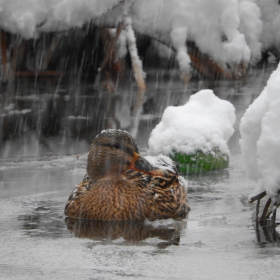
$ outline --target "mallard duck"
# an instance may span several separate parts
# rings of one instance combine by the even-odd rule
[[[155,219],[164,219],[168,218],[181,219],[186,217],[189,210],[186,191],[181,178],[178,174],[175,166],[167,162],[162,158],[155,163],[162,168],[151,163],[139,154],[138,148],[132,136],[128,132],[121,130],[112,129],[102,131],[93,141],[88,155],[87,166],[87,173],[82,182],[77,185],[70,196],[65,207],[65,215],[69,217],[76,218],[94,220],[132,220]]]

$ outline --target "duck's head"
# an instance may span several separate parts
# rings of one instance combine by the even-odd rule
[[[100,179],[122,179],[125,171],[129,169],[137,170],[146,174],[153,175],[158,173],[158,168],[153,166],[139,154],[138,147],[131,135],[127,132],[122,130],[111,129],[103,131],[93,140],[88,157],[87,173],[91,181],[94,182]]]

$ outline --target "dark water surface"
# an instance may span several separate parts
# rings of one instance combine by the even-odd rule
[[[136,102],[137,92],[130,82],[119,88],[116,94],[98,93],[94,92],[93,85],[74,82],[67,85],[57,83],[24,84],[12,87],[2,87],[1,123],[7,127],[3,131],[1,147],[0,176],[0,279],[204,279],[279,279],[280,268],[279,228],[274,232],[255,231],[252,220],[254,205],[248,204],[247,197],[255,187],[255,183],[247,178],[241,159],[238,128],[240,119],[249,105],[260,93],[273,69],[253,70],[245,82],[192,82],[186,86],[172,76],[164,77],[164,73],[150,73],[140,115],[132,108]],[[229,142],[231,153],[229,168],[208,174],[188,175],[191,212],[188,219],[180,222],[174,220],[134,222],[82,222],[66,218],[63,214],[64,207],[68,197],[74,186],[81,180],[85,173],[87,153],[91,139],[103,128],[118,127],[128,130],[135,134],[142,153],[146,153],[150,132],[159,121],[163,111],[169,105],[182,105],[188,100],[190,95],[203,88],[212,88],[219,97],[232,102],[236,109],[237,120],[235,133]]]

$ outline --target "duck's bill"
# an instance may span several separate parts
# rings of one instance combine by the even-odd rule
[[[153,165],[140,155],[136,153],[134,153],[134,157],[132,162],[129,167],[131,169],[145,173],[150,175],[157,176],[164,176],[164,171],[161,169]]]

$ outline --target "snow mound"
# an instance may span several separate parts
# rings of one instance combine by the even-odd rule
[[[280,109],[280,63],[277,69],[271,75],[266,86],[260,95],[249,107],[241,120],[240,126],[241,138],[240,143],[244,162],[247,168],[248,175],[255,180],[259,182],[255,192],[266,190],[268,194],[273,195],[279,189],[280,177],[280,173],[279,169],[280,163]]]
[[[151,154],[157,155],[159,154],[172,155],[175,151],[181,153],[189,155],[201,151],[206,154],[218,149],[222,154],[229,155],[229,151],[227,142],[234,132],[233,126],[235,122],[235,109],[232,104],[215,96],[212,90],[203,90],[190,97],[189,101],[185,105],[176,107],[172,106],[167,107],[164,112],[161,121],[154,129],[151,134],[149,141],[149,149]]]

